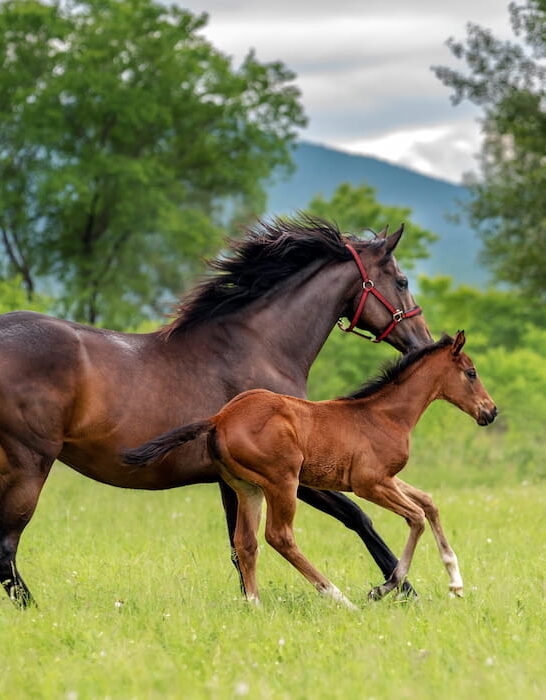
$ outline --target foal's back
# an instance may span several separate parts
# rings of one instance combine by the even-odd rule
[[[314,402],[278,394],[265,390],[253,390],[240,395],[227,404],[214,419],[218,455],[229,471],[256,483],[263,479],[269,480],[273,474],[276,480],[283,473],[297,478],[301,484],[317,488],[351,491],[351,469],[356,460],[377,461],[372,444],[373,436],[376,431],[363,401],[357,406],[355,402],[341,400]],[[379,432],[385,440],[384,431]]]

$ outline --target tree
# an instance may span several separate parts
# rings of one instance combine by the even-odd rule
[[[527,340],[530,328],[546,328],[546,305],[529,304],[529,300],[508,290],[494,288],[483,291],[464,285],[452,289],[452,280],[447,277],[431,278],[419,277],[419,302],[425,310],[427,322],[432,333],[437,338],[444,332],[453,334],[459,329],[464,329],[471,343],[472,352],[484,352],[491,348],[503,348],[508,351],[513,351],[527,344]]]
[[[31,302],[27,300],[21,277],[16,277],[9,279],[0,279],[0,314],[13,311],[18,310],[24,307],[28,310],[47,313],[51,310],[51,300],[44,296],[35,293]]]
[[[396,226],[402,222],[406,223],[405,235],[396,251],[396,256],[406,269],[411,267],[413,260],[428,256],[427,245],[436,239],[435,235],[410,222],[411,209],[383,205],[376,200],[374,189],[365,184],[355,186],[345,183],[340,185],[328,201],[322,196],[316,196],[305,209],[310,213],[336,222],[340,230],[372,237],[370,229],[378,232],[389,224]],[[385,343],[375,346],[350,334],[346,334],[334,329],[312,368],[310,378],[310,396],[315,399],[333,398],[356,388],[368,377],[381,362],[395,355],[395,351]]]
[[[348,183],[341,183],[328,201],[321,195],[314,196],[306,209],[311,213],[328,220],[335,221],[341,230],[356,233],[371,231],[377,232],[389,225],[394,226],[410,221],[411,210],[407,208],[384,205],[377,201],[374,188],[364,183],[358,186],[354,186]],[[414,260],[428,257],[428,245],[437,239],[436,235],[410,222],[404,234],[404,243],[396,252],[397,258],[407,267],[411,267]]]
[[[238,69],[200,34],[208,17],[150,0],[84,0],[80,2],[9,0],[0,6],[0,234],[5,249],[7,272],[21,274],[29,298],[37,286],[52,280],[60,294],[60,311],[81,320],[123,326],[146,309],[157,312],[159,302],[179,291],[204,254],[211,254],[220,244],[228,212],[242,216],[261,211],[265,198],[262,184],[276,167],[288,167],[296,128],[305,123],[297,89],[290,83],[295,76],[279,62],[261,64],[251,51]]]
[[[497,280],[515,285],[532,296],[546,300],[546,157],[546,0],[528,0],[523,4],[512,3],[509,8],[515,40],[503,41],[495,38],[490,31],[474,24],[468,24],[466,43],[450,39],[448,43],[454,56],[466,62],[469,72],[465,73],[444,67],[434,67],[436,74],[443,83],[453,89],[452,101],[456,105],[466,98],[483,108],[482,126],[485,137],[480,157],[481,179],[470,184],[472,196],[468,206],[471,221],[479,228],[484,244],[484,259],[494,273]]]

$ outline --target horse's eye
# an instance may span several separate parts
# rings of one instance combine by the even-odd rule
[[[468,377],[470,381],[474,381],[476,379],[477,375],[476,371],[474,368],[470,368],[465,371],[466,376]]]
[[[406,290],[408,287],[408,279],[404,277],[402,278],[397,278],[396,283],[397,287],[402,290]]]

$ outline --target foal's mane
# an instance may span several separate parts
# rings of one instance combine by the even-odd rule
[[[353,236],[342,234],[336,226],[318,217],[302,213],[293,218],[275,218],[270,221],[258,221],[254,226],[249,227],[241,240],[228,240],[226,252],[207,263],[211,272],[203,281],[182,297],[174,312],[174,320],[160,331],[166,339],[176,332],[189,329],[205,321],[238,311],[308,266],[318,261],[342,261],[352,258],[345,244],[350,241],[359,248],[381,244],[379,240],[364,241]]]
[[[379,375],[363,384],[360,388],[346,396],[340,397],[336,400],[353,400],[366,398],[378,392],[386,385],[397,382],[406,369],[410,367],[424,357],[434,353],[441,349],[451,345],[454,342],[451,336],[444,334],[441,339],[434,343],[410,352],[402,357],[398,360],[383,367]]]

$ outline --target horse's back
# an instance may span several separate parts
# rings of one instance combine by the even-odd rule
[[[67,321],[30,311],[19,311],[0,315],[0,426],[0,440],[14,438],[42,452],[51,444],[51,453],[59,449],[75,422],[81,423],[92,419],[95,412],[103,414],[102,406],[108,394],[121,389],[115,387],[131,352],[127,348],[131,341],[119,342],[123,335]]]

